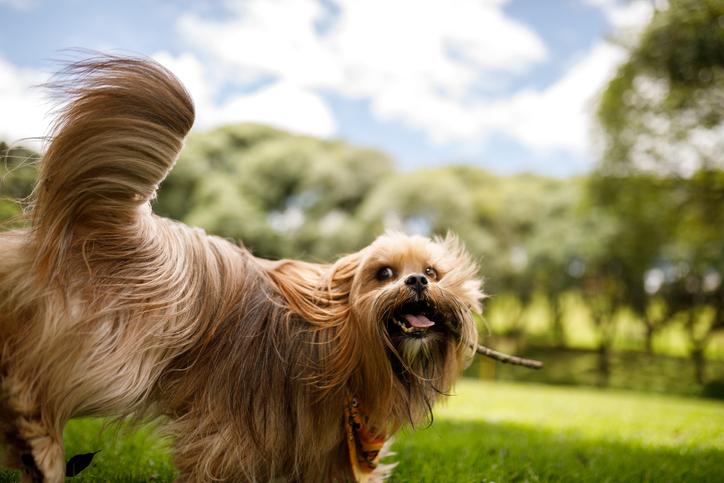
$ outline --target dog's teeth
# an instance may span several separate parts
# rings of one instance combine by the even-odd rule
[[[423,332],[427,329],[422,328],[412,327],[407,324],[407,323],[396,318],[393,318],[393,322],[406,334],[411,334],[416,333]]]

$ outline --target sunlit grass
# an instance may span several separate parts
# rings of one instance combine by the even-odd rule
[[[433,426],[399,434],[394,449],[399,463],[391,479],[396,482],[554,481],[724,481],[724,402],[630,392],[482,381],[463,379],[445,405],[437,407]],[[132,434],[119,434],[112,430],[101,431],[102,421],[82,420],[70,423],[65,435],[68,456],[101,449],[90,467],[71,481],[173,481],[174,473],[167,445],[146,428]],[[3,481],[13,480],[10,473],[4,473]]]
[[[433,427],[401,435],[396,445],[398,465],[392,481],[724,481],[724,403],[618,391],[487,382],[464,380],[458,386],[457,395],[449,399],[448,404],[437,409]]]

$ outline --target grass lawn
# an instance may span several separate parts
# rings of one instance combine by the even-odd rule
[[[695,481],[724,482],[724,402],[619,391],[480,381],[464,378],[457,387],[457,394],[437,409],[433,426],[398,435],[395,447],[399,464],[393,475],[393,482],[552,481],[640,481],[663,482]],[[65,434],[68,456],[101,449],[89,468],[70,481],[171,481],[174,474],[166,445],[154,436],[150,427],[132,434],[117,434],[112,428],[101,432],[102,422],[97,420],[72,421]],[[7,472],[0,475],[1,481],[12,481],[13,475]]]
[[[434,424],[429,428],[401,435],[395,446],[399,463],[392,481],[398,482],[441,481],[583,481],[724,482],[724,402],[620,391],[493,382],[464,379],[458,384],[457,395],[437,409]]]

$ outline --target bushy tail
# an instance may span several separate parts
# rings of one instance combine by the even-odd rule
[[[73,63],[61,72],[49,86],[64,101],[54,128],[51,142],[42,160],[32,213],[33,234],[36,245],[38,269],[53,272],[79,233],[108,233],[110,237],[121,228],[129,229],[139,215],[141,206],[154,197],[156,189],[173,165],[194,119],[194,107],[189,95],[181,83],[166,69],[151,60],[103,56]]]

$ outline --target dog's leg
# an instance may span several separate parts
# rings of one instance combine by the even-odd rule
[[[62,438],[46,428],[40,421],[20,417],[15,420],[15,427],[10,431],[6,430],[5,439],[11,445],[7,450],[5,457],[6,463],[21,470],[21,482],[28,483],[34,483],[43,482],[52,483],[64,481],[65,471],[64,454],[62,442]]]
[[[54,434],[38,420],[34,421],[23,421],[19,433],[20,437],[24,438],[25,444],[29,451],[22,454],[21,459],[23,467],[23,475],[21,482],[34,482],[56,483],[64,481],[65,469],[64,452],[62,442],[62,435]]]
[[[65,473],[65,464],[62,437],[62,424],[54,424],[42,415],[37,404],[27,390],[22,390],[22,385],[14,385],[6,378],[3,382],[5,393],[5,399],[2,405],[2,422],[4,437],[9,446],[6,456],[7,463],[14,467],[21,469],[21,482],[38,482],[55,483],[64,481]],[[14,390],[7,391],[12,385]]]

